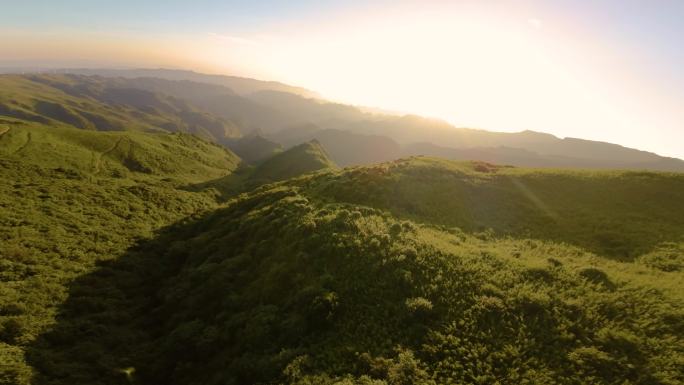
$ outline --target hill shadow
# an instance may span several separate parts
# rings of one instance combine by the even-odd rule
[[[221,177],[203,182],[184,185],[179,187],[180,189],[191,192],[197,192],[214,189],[217,197],[220,202],[225,202],[231,198],[260,186],[261,184],[251,180],[253,168],[245,163],[241,163],[239,167],[232,173]]]
[[[60,384],[131,384],[144,383],[145,373],[139,368],[153,362],[146,353],[153,344],[159,329],[155,320],[155,309],[162,303],[157,290],[166,278],[171,276],[183,265],[184,257],[173,252],[174,239],[183,239],[195,229],[200,217],[183,220],[159,230],[154,238],[137,242],[118,258],[98,263],[94,270],[70,282],[68,299],[60,306],[54,326],[37,338],[26,350],[26,360],[35,369],[31,383],[35,385]]]

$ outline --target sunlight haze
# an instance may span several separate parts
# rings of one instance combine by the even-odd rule
[[[547,132],[560,136],[607,141],[672,156],[684,157],[684,109],[680,108],[684,86],[684,80],[676,67],[684,64],[676,34],[683,32],[673,15],[684,14],[679,2],[657,0],[651,10],[641,11],[636,2],[600,1],[590,4],[562,1],[323,2],[315,6],[304,2],[263,2],[247,6],[238,2],[198,1],[191,10],[180,2],[139,5],[124,11],[127,0],[110,11],[125,18],[115,23],[102,19],[87,2],[68,0],[62,11],[51,12],[52,2],[30,1],[11,6],[9,13],[0,16],[4,33],[15,37],[1,40],[0,49],[6,62],[60,67],[83,66],[153,67],[183,68],[279,81],[312,89],[330,100],[443,119],[457,126],[512,132],[526,130]],[[11,17],[16,16],[32,12],[35,23],[46,21],[38,30]],[[150,24],[142,24],[157,11],[164,16]],[[216,11],[211,14],[202,10],[203,5]],[[238,15],[252,22],[236,22]],[[636,33],[636,29],[646,27],[647,33]]]

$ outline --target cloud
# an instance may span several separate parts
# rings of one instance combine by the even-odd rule
[[[258,42],[256,41],[240,37],[210,32],[209,35],[214,38],[234,44],[241,45],[248,45],[252,46],[254,45],[258,45]]]

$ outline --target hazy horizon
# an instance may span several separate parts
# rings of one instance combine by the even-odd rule
[[[0,41],[0,65],[21,67],[172,68],[277,81],[309,89],[333,101],[443,119],[456,126],[507,132],[530,130],[566,137],[603,141],[684,159],[684,112],[680,106],[684,91],[684,56],[679,48],[684,29],[677,20],[684,15],[684,4],[673,1],[655,1],[647,7],[632,1],[605,0],[584,4],[563,0],[548,2],[531,0],[510,4],[498,1],[307,2],[251,2],[202,0],[189,5],[179,1],[137,3],[125,0],[114,5],[99,1],[66,0],[59,4],[38,0],[5,6],[0,33],[11,38]]]

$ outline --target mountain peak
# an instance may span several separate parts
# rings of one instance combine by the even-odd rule
[[[302,175],[308,173],[325,169],[333,169],[338,167],[329,158],[321,143],[314,138],[313,140],[300,144],[274,156],[263,163],[255,170],[252,179],[257,180],[279,181]]]

